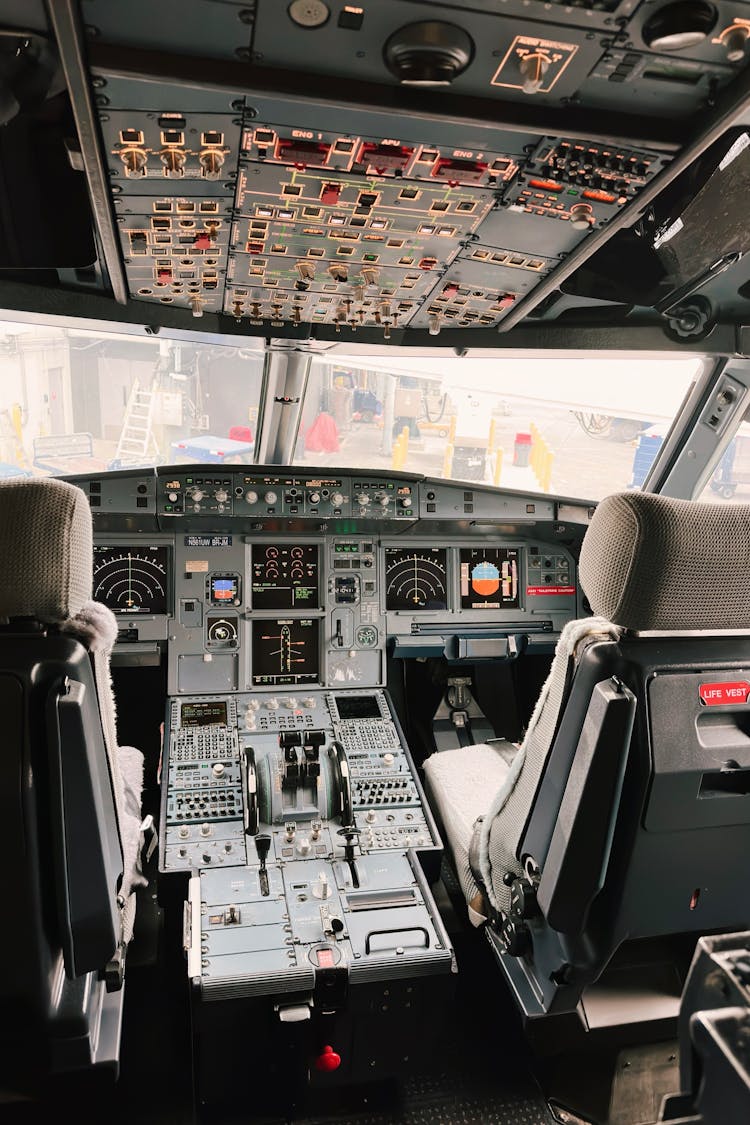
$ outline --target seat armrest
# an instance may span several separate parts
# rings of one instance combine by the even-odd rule
[[[538,904],[549,925],[560,933],[579,935],[584,927],[591,904],[603,885],[608,864],[635,715],[636,697],[619,681],[611,679],[595,685],[580,735],[538,888]]]
[[[66,973],[70,978],[102,969],[116,950],[120,937],[120,922],[117,898],[123,863],[114,797],[94,686],[70,679],[48,695],[47,716],[53,860],[55,865],[59,924]]]

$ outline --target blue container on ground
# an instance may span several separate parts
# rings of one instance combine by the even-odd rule
[[[628,488],[641,488],[663,442],[663,436],[641,434],[638,439],[638,443],[635,451],[632,469],[632,476]]]

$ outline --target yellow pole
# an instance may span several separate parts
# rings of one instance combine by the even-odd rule
[[[402,442],[402,435],[399,435],[392,444],[392,464],[391,466],[393,470],[398,470],[400,466],[399,461]]]
[[[404,426],[401,435],[402,443],[401,450],[401,459],[400,468],[404,469],[408,456],[408,452],[410,432],[408,426]]]
[[[448,438],[448,442],[451,447],[453,446],[455,441],[456,421],[456,416],[455,414],[451,416],[449,428]]]
[[[503,458],[503,451],[502,447],[498,447],[495,451],[495,462],[493,478],[493,482],[496,486],[500,484]]]
[[[452,464],[454,452],[454,448],[453,444],[449,442],[449,443],[446,447],[443,468],[443,478],[450,478],[452,471]]]
[[[492,453],[495,444],[496,428],[496,420],[493,416],[490,421],[487,450],[488,448],[488,453]]]
[[[15,436],[15,453],[16,463],[21,467],[28,467],[28,460],[23,443],[22,416],[22,406],[17,402],[12,404],[10,411],[10,420]]]
[[[552,464],[554,459],[554,455],[550,449],[548,451],[545,468],[544,477],[542,484],[543,489],[546,493],[550,491],[551,484]]]

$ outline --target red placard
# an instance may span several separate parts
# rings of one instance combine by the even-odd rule
[[[734,681],[733,682],[705,683],[699,685],[699,693],[702,704],[706,706],[722,706],[730,704],[743,704],[747,702],[750,694],[750,681]]]
[[[547,585],[543,586],[528,586],[526,590],[527,596],[557,595],[570,596],[574,596],[576,592],[575,586],[571,585]]]

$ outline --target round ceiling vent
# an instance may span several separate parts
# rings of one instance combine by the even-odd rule
[[[713,29],[717,20],[717,12],[713,5],[703,0],[678,0],[656,11],[646,22],[642,31],[643,40],[653,51],[678,51],[697,46],[703,42]]]
[[[404,26],[390,37],[384,48],[384,59],[388,68],[402,85],[429,86],[448,85],[469,66],[474,54],[474,44],[470,36],[460,27],[439,21],[425,21]]]

